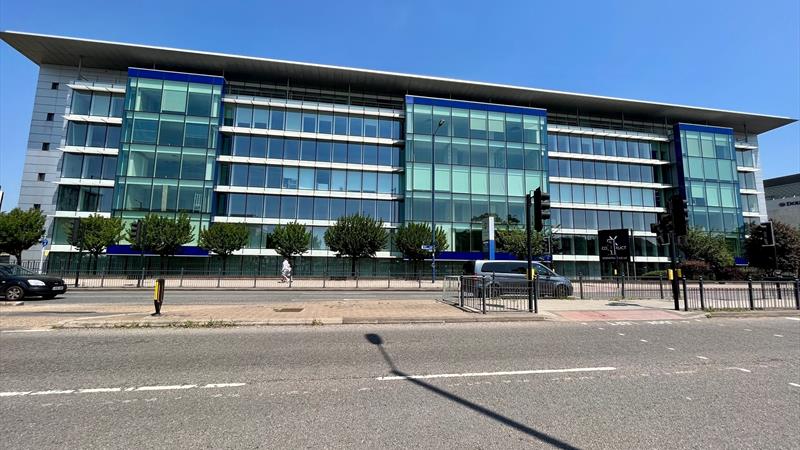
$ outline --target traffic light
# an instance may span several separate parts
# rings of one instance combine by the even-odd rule
[[[661,215],[659,215],[659,223],[650,224],[650,231],[656,235],[658,245],[664,245],[669,242],[668,235],[668,231],[664,230],[661,224]]]
[[[672,217],[673,230],[676,236],[685,236],[688,232],[688,203],[681,195],[677,194],[672,196],[670,203],[670,213]]]
[[[72,221],[70,233],[70,243],[75,246],[80,240],[80,219],[76,218]]]
[[[772,246],[776,245],[775,240],[773,224],[771,221],[759,224],[759,229],[761,233],[762,246]]]
[[[543,222],[546,220],[550,219],[550,194],[548,193],[542,192],[541,188],[537,188],[534,192],[534,226],[535,230],[540,232],[544,229]]]
[[[140,240],[142,231],[142,224],[140,220],[138,220],[130,224],[130,233],[131,243],[138,244]]]

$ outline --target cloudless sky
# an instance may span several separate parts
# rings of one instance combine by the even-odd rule
[[[313,1],[293,0],[271,1],[100,1],[0,0],[0,29],[199,50],[446,77],[793,117],[800,118],[800,4],[799,0],[641,1],[465,1],[426,0]],[[38,67],[7,45],[0,42],[0,184],[6,192],[3,210],[16,206],[33,104]],[[800,172],[800,126],[796,123],[760,136],[761,159],[765,178]]]

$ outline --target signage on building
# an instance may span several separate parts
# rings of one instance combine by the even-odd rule
[[[611,230],[599,230],[598,235],[600,246],[600,261],[617,261],[628,262],[630,259],[630,231],[627,229],[613,229]]]

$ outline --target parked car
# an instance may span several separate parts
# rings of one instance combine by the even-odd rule
[[[488,294],[501,295],[513,293],[525,293],[527,261],[478,260],[467,266],[467,274],[485,277],[485,283],[481,282],[476,284],[479,290],[488,289]],[[536,270],[539,286],[538,292],[541,296],[561,298],[571,296],[573,292],[571,281],[567,278],[556,273],[539,262],[532,262],[532,268]]]
[[[67,289],[66,284],[62,278],[41,275],[16,265],[4,264],[0,266],[0,292],[6,300],[14,301],[22,299],[27,296],[37,296],[45,299],[49,299],[53,298],[57,295],[65,293]]]

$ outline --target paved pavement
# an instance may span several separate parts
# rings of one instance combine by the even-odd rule
[[[795,448],[800,439],[800,320],[782,318],[633,322],[551,322],[502,324],[398,325],[208,329],[71,330],[3,334],[0,373],[0,440],[6,448],[400,448],[754,448]]]

